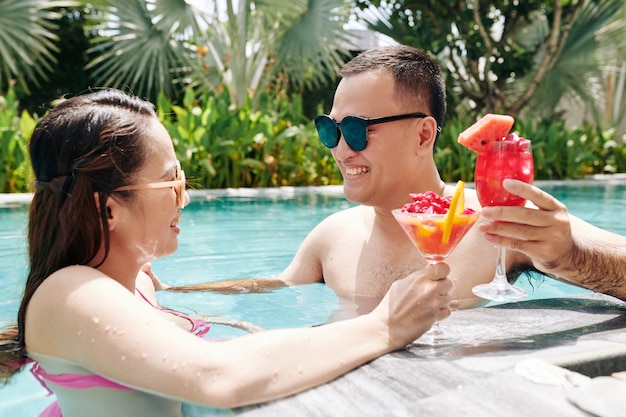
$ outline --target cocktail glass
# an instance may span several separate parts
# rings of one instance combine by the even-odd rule
[[[415,213],[394,209],[392,214],[420,253],[429,264],[435,264],[439,262],[443,262],[454,249],[480,216],[476,211],[468,214],[458,214],[452,217],[451,231],[448,237],[444,237],[446,214]],[[433,345],[440,345],[454,343],[459,340],[458,334],[435,322],[431,328],[418,339],[418,343]]]
[[[534,174],[534,167],[530,141],[523,139],[518,140],[493,141],[485,152],[481,152],[477,156],[474,181],[476,190],[480,203],[483,207],[488,206],[523,206],[527,200],[506,192],[502,186],[502,180],[512,178],[528,183],[532,182]],[[506,274],[506,250],[498,244],[495,276],[490,283],[477,285],[472,290],[474,294],[482,298],[495,301],[519,301],[527,296],[526,291],[509,283]]]

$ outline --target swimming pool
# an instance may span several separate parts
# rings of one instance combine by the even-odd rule
[[[343,198],[340,187],[292,188],[286,189],[202,191],[191,192],[192,203],[183,211],[179,250],[171,256],[154,262],[153,267],[162,280],[174,285],[254,276],[266,277],[278,274],[286,267],[304,237],[321,220],[331,213],[352,206]],[[339,304],[335,294],[321,283],[283,289],[269,293],[227,295],[204,293],[159,293],[160,302],[169,307],[232,319],[248,321],[265,328],[307,326],[325,322]],[[25,238],[27,203],[23,201],[0,205],[0,327],[14,321],[27,269]],[[537,184],[566,203],[572,213],[596,225],[626,235],[626,216],[620,216],[626,191],[625,183],[600,185],[596,182],[579,182],[567,185],[547,183]],[[36,416],[51,400],[28,372],[22,372],[8,385],[0,388],[0,416]],[[578,288],[547,280],[532,288],[526,279],[520,284],[528,289],[532,298],[545,298],[586,292]],[[227,326],[214,326],[209,334],[215,337],[234,337],[244,332]]]

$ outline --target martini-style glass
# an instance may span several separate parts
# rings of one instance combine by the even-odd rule
[[[435,264],[439,262],[443,262],[454,249],[479,217],[479,213],[475,212],[457,214],[448,219],[445,214],[419,213],[408,212],[401,209],[393,209],[392,214],[420,253],[429,264]],[[432,327],[419,338],[416,343],[431,345],[443,345],[457,342],[459,338],[458,334],[435,322]],[[448,225],[449,234],[446,233],[446,220],[450,221]]]
[[[534,174],[534,167],[530,141],[521,137],[514,140],[492,141],[485,152],[478,153],[475,168],[475,187],[481,206],[523,206],[527,200],[506,192],[502,185],[503,180],[511,178],[528,183],[532,182]],[[498,244],[497,249],[497,257],[495,274],[491,282],[475,286],[472,290],[474,294],[482,298],[495,301],[518,301],[527,297],[527,292],[523,289],[509,284],[506,274],[505,249]]]

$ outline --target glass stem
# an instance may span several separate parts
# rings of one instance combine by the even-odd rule
[[[493,281],[497,284],[504,286],[508,285],[508,280],[506,274],[506,250],[507,249],[498,244],[497,249],[497,256],[496,269]]]

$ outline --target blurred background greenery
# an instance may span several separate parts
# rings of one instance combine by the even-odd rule
[[[572,179],[594,174],[626,172],[626,147],[624,143],[626,65],[625,0],[473,0],[457,1],[433,0],[101,0],[86,1],[0,0],[0,155],[5,165],[0,174],[0,192],[25,192],[33,190],[26,145],[36,121],[61,99],[96,87],[116,87],[153,101],[175,144],[175,148],[193,188],[258,187],[341,184],[341,176],[329,152],[318,140],[311,118],[330,109],[339,67],[361,50],[383,43],[403,43],[426,49],[442,67],[448,88],[448,115],[434,154],[444,181],[473,180],[474,154],[456,143],[458,134],[485,113],[508,113],[516,118],[515,128],[519,135],[532,139],[537,179]]]

